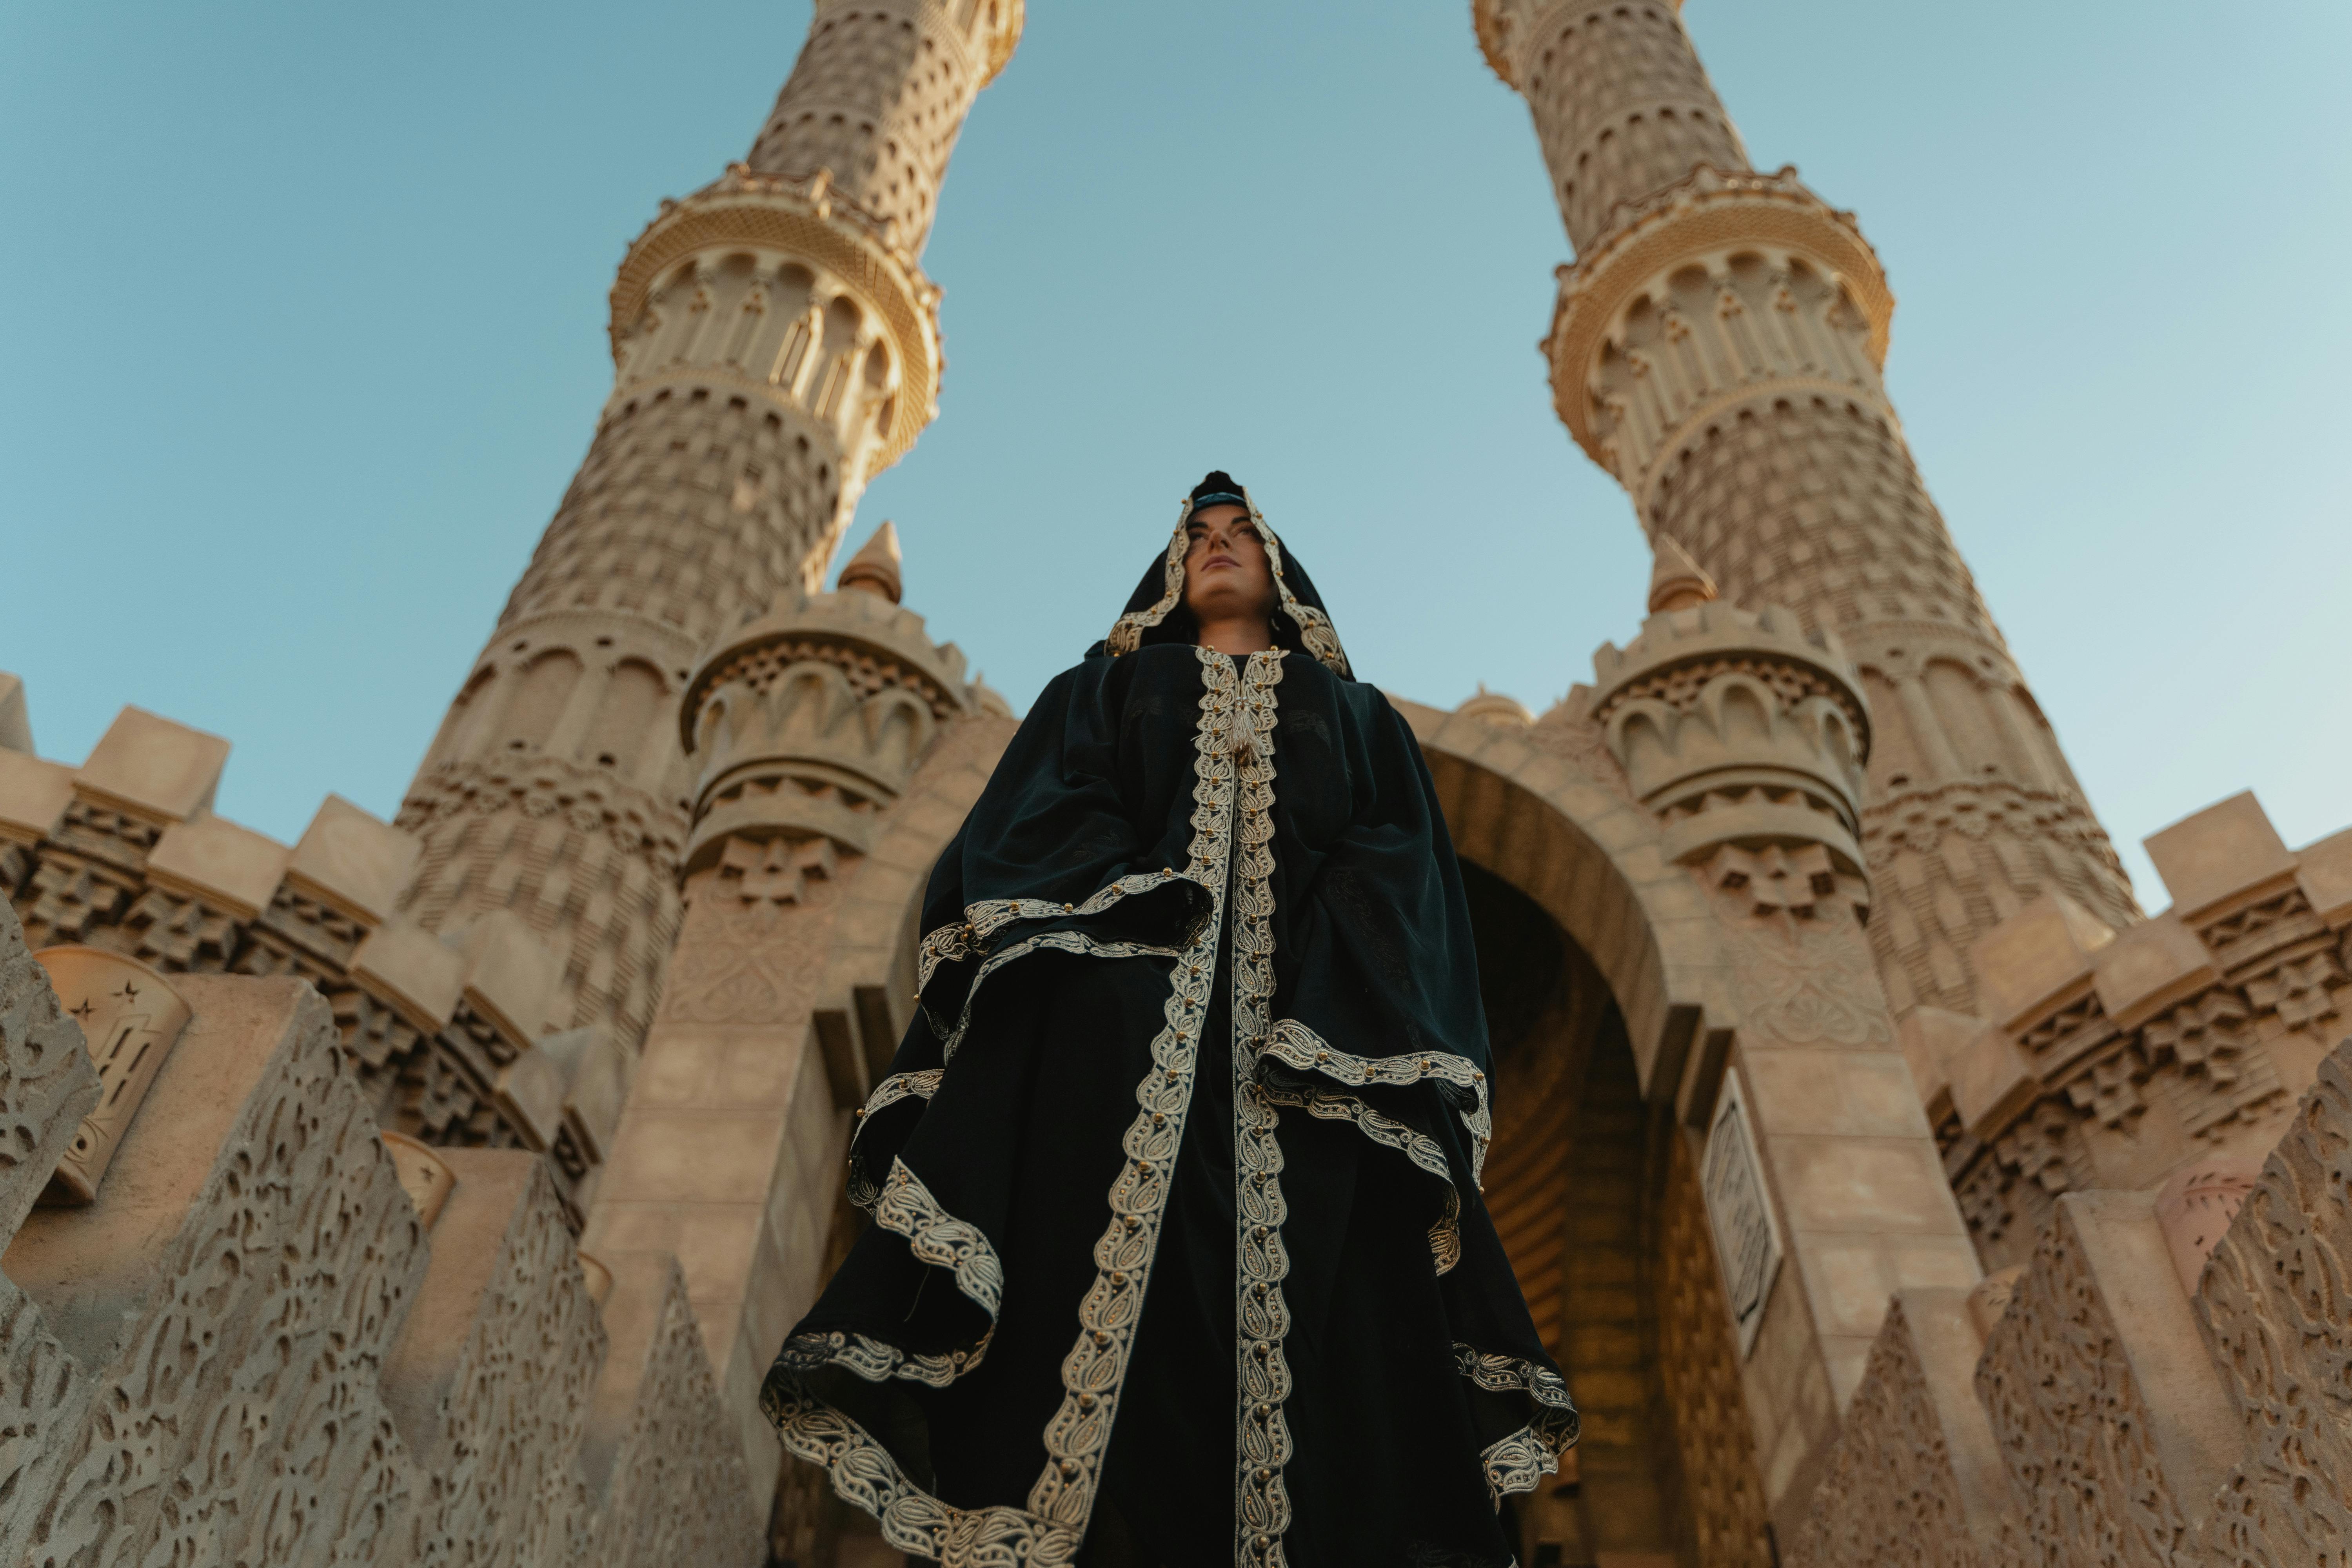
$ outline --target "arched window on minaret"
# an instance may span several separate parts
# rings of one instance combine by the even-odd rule
[[[505,750],[531,752],[541,747],[553,729],[583,670],[579,658],[569,651],[558,650],[541,655],[523,669],[513,698],[504,711]]]
[[[632,659],[616,667],[582,749],[581,759],[630,776],[661,716],[666,694],[660,676],[647,664]]]

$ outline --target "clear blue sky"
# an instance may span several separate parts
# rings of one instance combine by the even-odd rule
[[[0,419],[0,666],[25,675],[43,753],[77,762],[125,701],[230,737],[223,813],[289,838],[330,789],[387,815],[582,454],[610,376],[602,324],[612,269],[660,197],[695,188],[744,152],[805,30],[805,0],[352,5],[17,3],[0,10],[0,285],[13,307]],[[1462,0],[1333,5],[1260,0],[1030,0],[1028,34],[959,146],[926,267],[946,290],[942,416],[864,501],[857,533],[895,517],[908,548],[908,599],[1019,705],[1100,632],[1165,530],[1173,496],[1213,464],[1244,477],[1325,586],[1360,668],[1391,690],[1449,705],[1484,681],[1542,708],[1636,625],[1647,562],[1627,502],[1554,422],[1537,352],[1565,243],[1522,105],[1483,66]],[[2175,0],[1894,5],[1860,0],[1691,1],[1685,17],[1753,155],[1859,213],[1899,296],[1888,378],[1931,487],[2151,907],[2167,901],[2137,847],[2144,834],[2251,785],[2294,844],[2352,823],[2351,575],[2346,465],[2352,294],[2325,275],[2352,247],[2352,137],[2343,108],[2352,5],[2302,0],[2234,11]]]

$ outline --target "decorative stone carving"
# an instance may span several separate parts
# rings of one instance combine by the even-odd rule
[[[100,1094],[59,1162],[47,1195],[49,1201],[85,1204],[94,1201],[104,1174],[163,1064],[192,1015],[187,1004],[153,969],[118,954],[85,947],[47,948],[33,955],[50,977],[65,1013],[80,1026],[100,1078]]]
[[[1670,858],[1712,864],[1714,884],[1752,889],[1759,906],[1811,913],[1817,903],[1869,906],[1859,832],[1861,795],[1870,742],[1869,718],[1851,667],[1833,636],[1804,630],[1792,614],[1771,605],[1754,613],[1701,599],[1683,608],[1653,615],[1625,649],[1605,644],[1597,654],[1592,712],[1636,796],[1662,816]]]
[[[2226,1470],[2227,1455],[2211,1442],[2217,1427],[2226,1427],[2224,1397],[2186,1299],[2178,1292],[2172,1262],[2148,1195],[2104,1192],[2065,1195],[1987,1345],[1975,1379],[2011,1482],[2031,1561],[2062,1568],[2083,1563],[2192,1563],[2195,1526]]]
[[[2204,1535],[2210,1561],[2240,1568],[2343,1568],[2352,1543],[2352,1045],[2322,1060],[2317,1078],[2203,1268],[2196,1304],[2232,1402],[2248,1451],[2219,1492]]]
[[[2303,857],[2280,847],[2252,797],[2234,797],[2155,837],[2194,906],[2113,931],[2063,895],[2048,895],[1985,933],[1970,954],[1979,996],[2001,1035],[1995,1051],[2015,1059],[2012,1089],[1979,1105],[1968,1128],[1972,1142],[1947,1152],[1955,1184],[1987,1266],[2014,1260],[2016,1197],[2032,1195],[2010,1181],[2027,1148],[2065,1151],[2064,1159],[2037,1162],[2067,1188],[2117,1186],[2152,1192],[2191,1168],[2262,1158],[2296,1088],[2289,1065],[2315,1062],[2332,1042],[2321,1032],[2338,1013],[2346,984],[2333,945],[2343,940],[2301,887]],[[2324,889],[2329,862],[2316,846],[2314,880]],[[2352,910],[2329,904],[2334,916],[2352,931]]]
[[[2261,1162],[2244,1159],[2201,1162],[2177,1173],[2157,1193],[2156,1212],[2185,1293],[2195,1296],[2208,1258],[2253,1188],[2261,1173]]]
[[[1968,1385],[1982,1338],[1969,1321],[1977,1294],[1945,1290],[1904,1290],[1894,1300],[1802,1526],[1789,1545],[1789,1568],[2007,1568],[2015,1521],[2004,1495],[1990,1428]]]
[[[1752,1349],[1784,1252],[1737,1075],[1727,1078],[1708,1132],[1699,1179],[1716,1248],[1726,1306],[1743,1357]]]
[[[869,853],[882,815],[898,798],[943,721],[983,708],[981,691],[965,679],[961,651],[931,642],[920,618],[879,592],[854,591],[792,597],[715,643],[686,687],[684,746],[699,768],[694,824],[686,856],[688,875],[722,859],[721,884],[789,901],[804,876],[830,877],[835,852]],[[735,848],[779,841],[809,847]]]
[[[455,1173],[431,1146],[404,1133],[385,1131],[378,1134],[391,1155],[401,1187],[415,1208],[421,1227],[429,1233],[457,1181]]]

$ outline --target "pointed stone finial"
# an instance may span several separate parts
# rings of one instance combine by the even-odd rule
[[[877,595],[895,604],[900,602],[902,593],[901,553],[894,523],[887,519],[841,571],[836,581],[836,591],[856,588]]]
[[[1648,613],[1654,615],[1685,608],[1718,598],[1717,585],[1672,535],[1661,531],[1654,535],[1654,563],[1648,596]]]

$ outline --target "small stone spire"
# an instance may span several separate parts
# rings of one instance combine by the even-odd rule
[[[854,588],[881,595],[893,604],[900,603],[902,593],[901,552],[894,523],[887,519],[841,571],[836,581],[836,592]]]
[[[1717,584],[1674,536],[1660,531],[1654,535],[1654,569],[1647,599],[1648,613],[1654,615],[1687,608],[1719,597]]]

